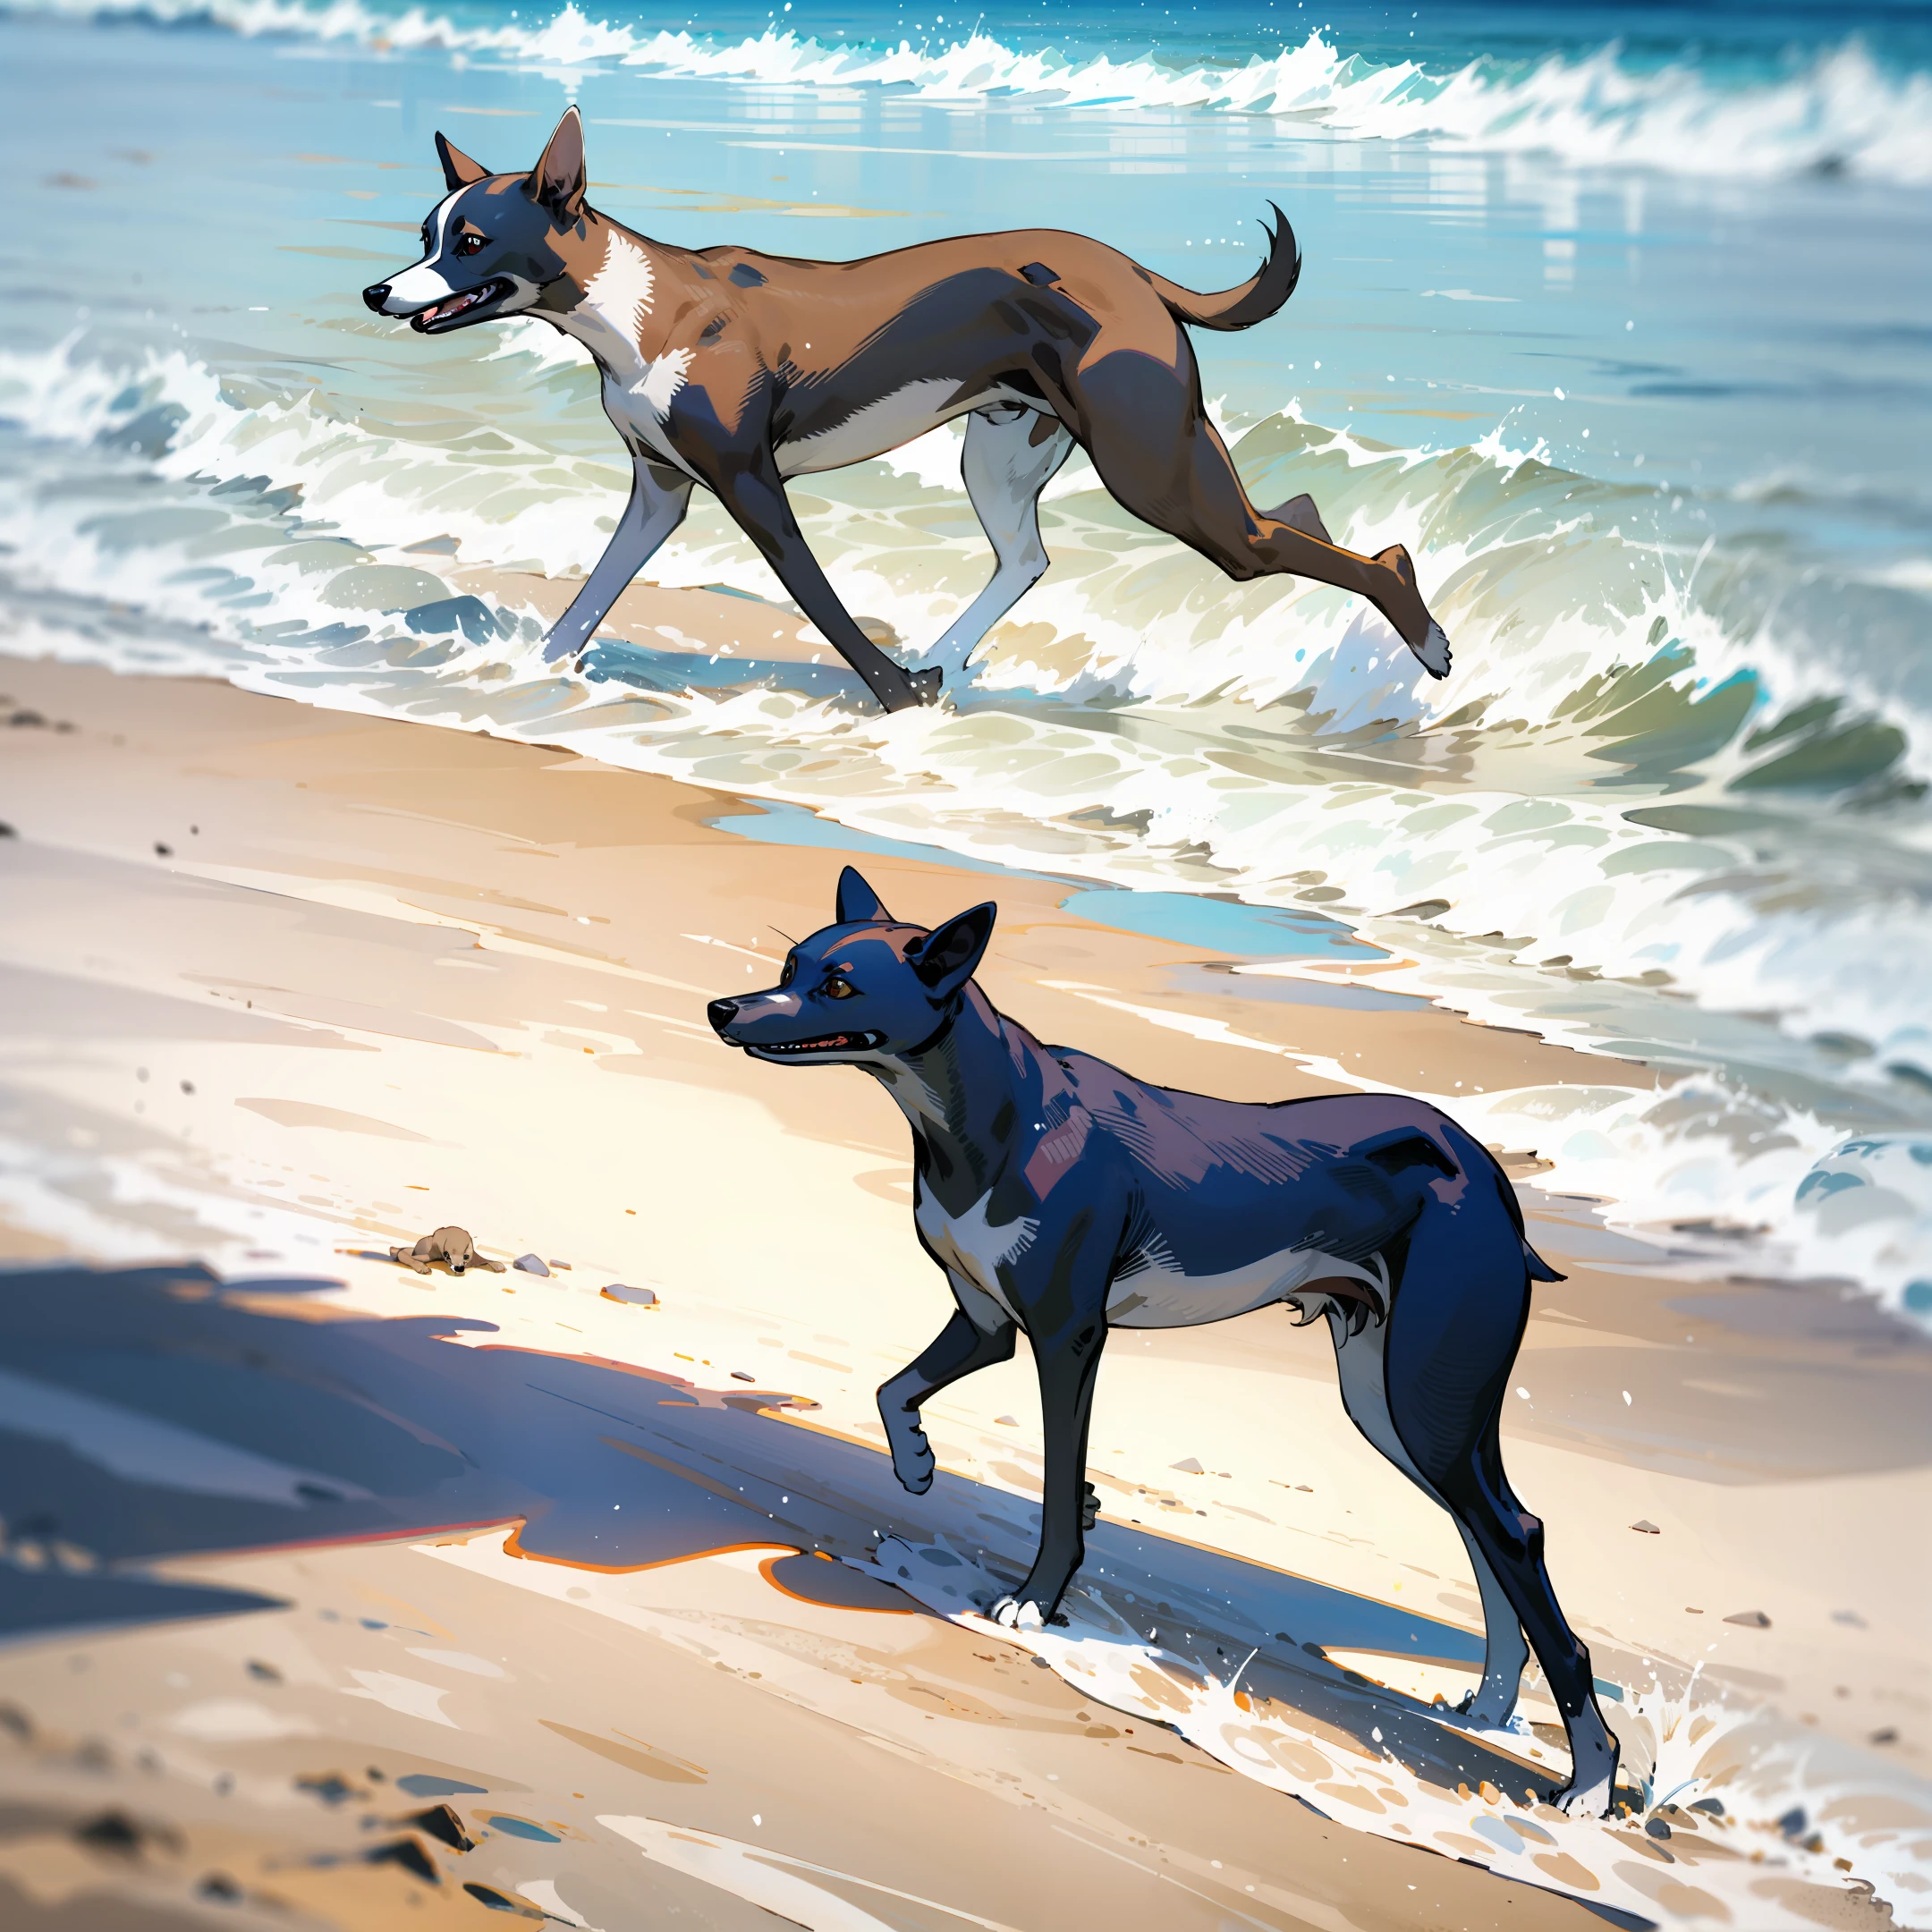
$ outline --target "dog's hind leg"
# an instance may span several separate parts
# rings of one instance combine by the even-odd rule
[[[877,1397],[895,1474],[903,1487],[914,1495],[924,1494],[931,1486],[936,1463],[917,1413],[922,1402],[940,1389],[978,1369],[1010,1360],[1014,1353],[1016,1332],[1013,1323],[1003,1320],[996,1330],[982,1329],[962,1311],[956,1311],[936,1338],[910,1366],[879,1387]]]
[[[1040,539],[1038,521],[1038,496],[1073,448],[1072,437],[1052,418],[1009,402],[974,412],[968,419],[961,468],[967,493],[996,555],[996,569],[989,582],[935,645],[926,660],[949,675],[961,672],[984,636],[1043,574],[1049,562]]]
[[[1522,1674],[1530,1653],[1513,1605],[1471,1531],[1455,1518],[1479,1593],[1484,1618],[1486,1646],[1481,1683],[1465,1697],[1459,1709],[1474,1724],[1487,1729],[1506,1729],[1514,1716]]]
[[[574,657],[586,647],[618,597],[645,564],[680,525],[685,514],[693,481],[667,466],[639,453],[633,460],[633,485],[631,496],[603,554],[584,585],[546,639],[541,657],[547,665]]]
[[[1428,1487],[1443,1500],[1499,1587],[1539,1663],[1563,1720],[1573,1765],[1572,1782],[1552,1801],[1574,1815],[1601,1815],[1609,1806],[1619,1749],[1597,1705],[1589,1655],[1564,1618],[1546,1566],[1543,1524],[1516,1497],[1503,1470],[1496,1424],[1528,1313],[1529,1283],[1521,1240],[1498,1192],[1492,1207],[1480,1192],[1507,1185],[1500,1178],[1479,1174],[1459,1178],[1454,1202],[1437,1198],[1426,1204],[1410,1230],[1382,1350],[1382,1379],[1389,1426]]]
[[[1515,1609],[1471,1532],[1415,1462],[1394,1428],[1385,1388],[1385,1332],[1373,1326],[1352,1335],[1344,1310],[1335,1309],[1330,1325],[1336,1343],[1338,1373],[1344,1408],[1362,1435],[1436,1504],[1448,1511],[1462,1536],[1481,1599],[1485,1630],[1485,1657],[1482,1682],[1464,1700],[1460,1709],[1484,1728],[1505,1728],[1513,1716],[1529,1651]]]
[[[1283,524],[1331,546],[1334,541],[1309,495],[1304,493],[1263,513],[1264,517]]]
[[[1191,351],[1177,333],[1171,360],[1138,347],[1113,349],[1105,331],[1084,357],[1070,395],[1086,446],[1108,492],[1132,513],[1194,548],[1238,581],[1266,574],[1292,574],[1335,586],[1371,600],[1432,676],[1445,677],[1450,667],[1450,642],[1422,601],[1408,550],[1397,544],[1371,558],[1348,551],[1309,530],[1305,518],[1282,519],[1260,512],[1250,502],[1224,446],[1205,413]]]

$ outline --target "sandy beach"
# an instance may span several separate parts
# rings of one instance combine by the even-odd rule
[[[1003,1011],[1152,1080],[1246,1099],[1385,1085],[1442,1097],[1566,1083],[1656,1089],[1657,1075],[1381,989],[1407,962],[1343,945],[1262,976],[1202,944],[1148,936],[1074,880],[963,867],[809,818],[529,744],[306,707],[225,686],[12,659],[0,709],[0,1372],[7,1559],[0,1568],[0,1920],[25,1928],[480,1923],[479,1908],[591,1927],[1389,1927],[1928,1924],[1927,1347],[1843,1285],[1712,1277],[1692,1253],[1611,1232],[1597,1202],[1542,1192],[1534,1144],[1503,1148],[1540,1250],[1569,1278],[1538,1292],[1504,1434],[1515,1486],[1546,1521],[1551,1569],[1623,1743],[1628,1817],[1581,1824],[1538,1801],[1564,1770],[1560,1728],[1532,1671],[1519,1736],[1471,1736],[1446,1715],[1479,1663],[1479,1609],[1453,1529],[1358,1437],[1339,1407],[1328,1343],[1275,1311],[1209,1328],[1120,1338],[1101,1373],[1089,1470],[1103,1505],[1068,1629],[1014,1635],[974,1614],[973,1590],[1023,1566],[1040,1458],[1026,1352],[928,1405],[940,1480],[917,1500],[893,1482],[871,1394],[943,1325],[950,1298],[916,1242],[899,1117],[858,1074],[753,1064],[711,1036],[704,1002],[774,979],[785,941],[826,922],[839,869],[856,862],[901,917],[933,921],[988,897],[1000,912],[981,985]],[[415,1276],[386,1252],[446,1222],[548,1270]]]

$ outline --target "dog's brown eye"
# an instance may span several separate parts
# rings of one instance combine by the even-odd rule
[[[846,979],[834,976],[826,981],[822,989],[826,997],[841,1000],[853,996],[857,989]]]
[[[779,983],[781,987],[790,987],[796,975],[798,963],[795,954],[787,956]]]
[[[467,256],[479,252],[487,244],[487,237],[476,233],[465,233],[457,241],[456,252],[460,255]]]

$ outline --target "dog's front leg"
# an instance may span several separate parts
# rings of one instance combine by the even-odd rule
[[[686,513],[692,479],[642,454],[633,456],[634,477],[631,495],[603,555],[582,588],[545,640],[542,660],[547,664],[572,657],[586,647],[616,600],[648,560],[676,530]]]
[[[991,1332],[980,1328],[962,1311],[956,1311],[936,1338],[910,1366],[882,1385],[877,1392],[878,1407],[890,1447],[894,1472],[905,1490],[919,1496],[931,1487],[936,1465],[918,1413],[920,1405],[938,1390],[976,1370],[1012,1359],[1015,1349],[1016,1326],[1008,1320]]]
[[[1045,1453],[1041,1538],[1031,1572],[1013,1594],[997,1600],[990,1613],[996,1621],[1013,1628],[1038,1628],[1055,1620],[1061,1598],[1082,1563],[1090,1491],[1085,1479],[1088,1434],[1096,1376],[1106,1333],[1104,1316],[1098,1313],[1052,1343],[1034,1341],[1041,1401]]]
[[[938,696],[942,674],[936,669],[910,674],[869,641],[846,610],[806,543],[793,516],[775,464],[767,453],[763,458],[718,474],[710,480],[728,512],[758,548],[801,609],[865,682],[881,706],[889,712],[931,703]]]

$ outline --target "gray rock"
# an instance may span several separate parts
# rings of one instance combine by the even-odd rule
[[[1728,1624],[1761,1629],[1771,1628],[1771,1620],[1759,1609],[1729,1615],[1723,1620]]]
[[[603,1297],[618,1302],[644,1307],[657,1306],[658,1297],[655,1290],[648,1287],[613,1284],[603,1288],[601,1292]]]
[[[1198,1459],[1191,1457],[1176,1462],[1170,1467],[1179,1472],[1190,1474],[1204,1473],[1204,1466]]]
[[[550,1269],[541,1258],[533,1253],[527,1253],[516,1259],[512,1266],[517,1270],[545,1277],[549,1277]]]
[[[1644,1534],[1657,1535],[1661,1533],[1658,1527],[1646,1519],[1640,1519],[1630,1526],[1632,1530]]]

